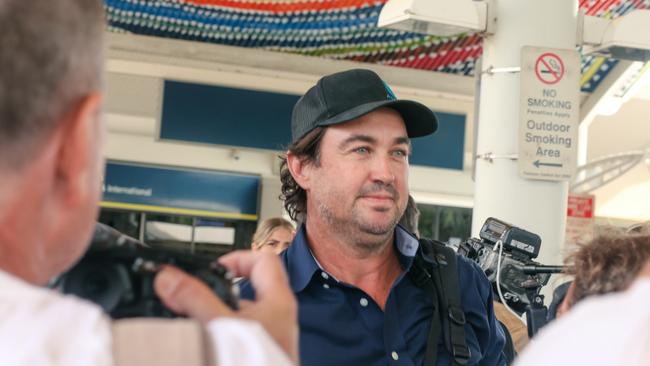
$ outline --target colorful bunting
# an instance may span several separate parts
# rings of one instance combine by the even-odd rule
[[[481,37],[476,34],[467,34],[444,38],[375,27],[385,0],[152,0],[105,0],[105,7],[109,24],[109,31],[130,33],[254,48],[336,59],[341,59],[465,75],[473,75],[475,62],[482,52]],[[590,15],[614,18],[635,9],[650,8],[650,0],[580,0],[580,9]],[[583,91],[592,92],[617,61],[600,58],[585,57],[583,61]]]

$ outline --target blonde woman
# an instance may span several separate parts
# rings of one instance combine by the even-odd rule
[[[277,217],[268,219],[260,223],[253,237],[253,241],[250,248],[254,251],[271,251],[277,254],[279,254],[289,246],[295,234],[295,230],[291,222],[285,219]]]

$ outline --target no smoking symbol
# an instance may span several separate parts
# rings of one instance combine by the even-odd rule
[[[548,52],[543,54],[537,58],[535,65],[535,72],[539,80],[543,83],[551,85],[560,81],[564,75],[565,69],[564,65],[560,57],[553,53]]]

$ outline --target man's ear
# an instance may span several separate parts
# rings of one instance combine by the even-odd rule
[[[83,202],[91,192],[90,179],[95,179],[99,151],[101,144],[101,124],[100,115],[102,104],[102,94],[94,93],[84,97],[66,113],[60,126],[58,135],[59,141],[56,159],[56,167],[55,176],[57,189],[63,194],[65,205],[76,206]]]
[[[299,186],[305,190],[309,190],[310,184],[311,172],[311,168],[313,164],[308,163],[306,159],[297,156],[289,151],[287,154],[287,166],[293,178]]]

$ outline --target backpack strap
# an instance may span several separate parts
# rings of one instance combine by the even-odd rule
[[[433,240],[419,239],[422,259],[427,258],[432,269],[430,273],[430,286],[424,286],[433,296],[438,305],[433,307],[438,309],[437,316],[432,317],[432,327],[430,331],[425,358],[425,365],[435,365],[437,353],[437,339],[439,338],[441,329],[444,329],[444,339],[446,348],[451,353],[453,365],[466,365],[472,355],[466,341],[464,326],[466,322],[464,311],[461,305],[460,288],[458,273],[457,255],[453,250],[442,243]],[[439,317],[439,321],[433,320]],[[427,261],[422,260],[425,264]]]
[[[433,279],[436,263],[429,263],[425,261],[422,252],[422,246],[421,244],[414,258],[412,267],[408,274],[410,278],[416,286],[425,290],[432,298],[432,303],[433,307],[430,330],[427,340],[427,344],[423,366],[429,365],[434,366],[437,364],[438,340],[441,336],[442,328],[442,323],[440,305],[438,297],[438,291],[436,291]]]

